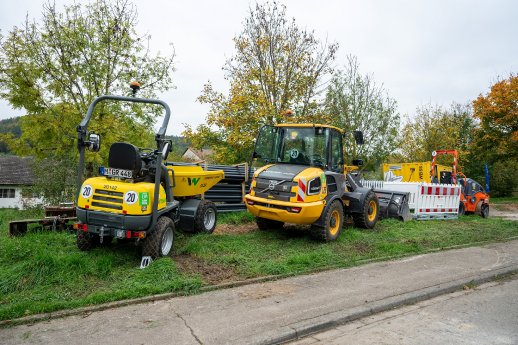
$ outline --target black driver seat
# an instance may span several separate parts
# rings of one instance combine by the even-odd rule
[[[109,167],[117,169],[131,170],[133,174],[133,178],[136,178],[140,172],[142,168],[142,162],[138,148],[131,144],[123,142],[116,142],[111,145],[109,153],[108,162]]]

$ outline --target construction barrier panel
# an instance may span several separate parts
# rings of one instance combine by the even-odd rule
[[[414,214],[414,218],[418,220],[431,219],[454,219],[458,218],[460,199],[461,186],[448,184],[436,184],[420,183],[416,200],[416,205]]]
[[[361,182],[364,187],[376,189],[382,189],[386,191],[409,192],[409,198],[408,202],[410,210],[413,210],[413,218],[418,220],[429,219],[453,219],[458,218],[458,211],[460,200],[460,195],[461,187],[457,185],[445,184],[436,184],[417,182],[387,182],[376,180],[362,180]]]

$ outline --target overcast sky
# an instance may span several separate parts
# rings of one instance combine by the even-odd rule
[[[298,25],[314,31],[318,37],[340,43],[340,49],[335,63],[337,67],[345,64],[347,53],[358,56],[361,72],[372,74],[376,82],[384,85],[391,97],[397,100],[401,114],[412,116],[418,106],[430,103],[447,106],[453,102],[468,102],[489,90],[489,86],[499,77],[507,77],[511,72],[518,73],[518,1],[508,0],[469,1],[367,0],[312,0],[283,0],[289,17],[294,17]],[[182,123],[196,125],[204,122],[208,107],[195,102],[205,84],[209,79],[219,91],[227,92],[228,86],[221,68],[234,51],[232,38],[241,32],[243,22],[253,1],[215,1],[135,0],[139,14],[138,32],[151,34],[152,49],[169,52],[169,43],[173,43],[176,51],[174,82],[176,88],[160,96],[171,106],[173,115],[167,133],[180,134],[183,129]],[[14,26],[22,23],[28,12],[30,18],[40,18],[42,0],[4,1],[0,5],[0,30],[4,34]],[[12,110],[6,102],[0,100],[0,119],[24,114]],[[57,4],[70,3],[73,1],[59,0]]]

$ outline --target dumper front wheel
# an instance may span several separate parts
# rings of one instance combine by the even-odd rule
[[[323,226],[315,224],[311,226],[311,234],[313,238],[326,242],[335,240],[340,234],[343,226],[344,218],[344,212],[343,207],[340,201],[335,200],[324,210],[323,221],[324,221]]]
[[[154,230],[145,240],[143,244],[143,256],[150,256],[153,258],[157,258],[163,256],[168,256],[172,250],[174,239],[174,222],[169,218],[164,216],[159,218],[156,225]]]
[[[216,226],[217,220],[217,210],[215,205],[212,201],[202,200],[198,206],[195,216],[194,223],[194,228],[195,232],[211,234],[214,230]]]
[[[379,205],[378,200],[376,195],[373,191],[369,191],[366,196],[363,202],[360,213],[352,213],[353,218],[354,226],[359,228],[370,229],[374,228],[379,216]]]

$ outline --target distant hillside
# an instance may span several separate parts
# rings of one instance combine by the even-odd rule
[[[11,118],[0,120],[0,135],[6,133],[11,133],[16,137],[20,137],[21,133],[21,129],[19,123],[20,117],[13,117],[15,118]],[[0,142],[0,154],[3,153],[9,153],[9,149],[8,151],[6,144],[1,141]]]
[[[173,150],[171,153],[171,159],[179,159],[186,149],[190,146],[190,142],[187,141],[184,137],[178,136],[168,136],[165,138],[172,140],[172,144]]]

